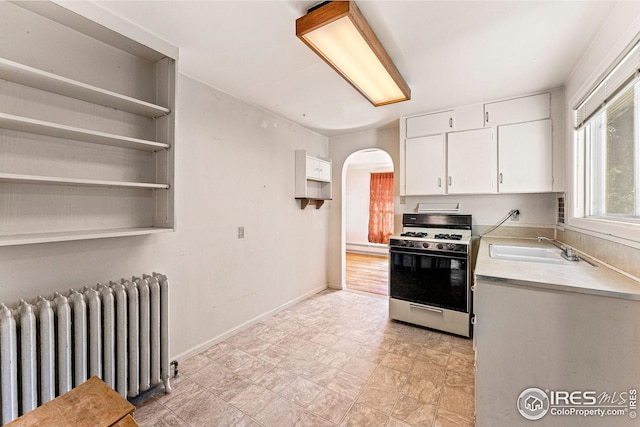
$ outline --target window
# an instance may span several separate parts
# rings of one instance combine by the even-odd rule
[[[638,74],[638,62],[640,58],[640,45],[637,45],[607,76],[575,111],[576,124],[575,145],[576,162],[574,166],[575,176],[575,216],[621,222],[640,223],[640,78]]]

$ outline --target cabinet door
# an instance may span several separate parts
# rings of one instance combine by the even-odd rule
[[[455,132],[448,134],[447,148],[448,194],[490,193],[495,191],[496,161],[496,151],[491,129],[483,129],[460,132]]]
[[[405,140],[405,191],[406,195],[415,195],[444,194],[445,162],[445,135],[441,134],[421,138],[409,139]]]
[[[453,110],[447,111],[414,117],[410,117],[406,119],[406,137],[410,138],[445,133],[451,131],[453,127]]]
[[[504,126],[498,126],[498,149],[499,181],[498,188],[499,192],[547,192],[552,191],[552,132],[551,119]]]
[[[318,160],[312,157],[306,157],[306,177],[309,179],[318,179],[319,175],[318,170],[319,172]]]
[[[331,181],[331,162],[326,161],[324,160],[318,159],[317,162],[318,171],[317,172],[317,176],[318,180],[325,181]]]
[[[322,181],[331,181],[331,163],[327,161],[320,159],[308,156],[306,159],[306,176],[308,179]]]
[[[484,117],[483,112],[484,108],[484,104],[477,104],[454,109],[453,131],[460,131],[484,128]]]
[[[524,97],[503,101],[485,104],[485,126],[493,126],[526,122],[550,118],[550,93],[542,94]]]

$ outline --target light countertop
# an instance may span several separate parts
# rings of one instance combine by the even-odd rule
[[[572,292],[634,300],[640,300],[640,282],[636,281],[581,253],[579,254],[595,264],[595,267],[584,261],[574,263],[568,261],[562,264],[507,260],[490,257],[489,252],[489,244],[528,246],[554,248],[549,242],[539,242],[535,239],[496,237],[482,237],[480,242],[474,275],[475,279],[489,282],[568,292]]]

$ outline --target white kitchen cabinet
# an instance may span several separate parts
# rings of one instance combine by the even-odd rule
[[[476,322],[474,332],[477,337],[476,362],[476,426],[601,427],[624,427],[638,424],[626,414],[619,416],[554,416],[551,411],[536,421],[527,420],[519,413],[517,405],[520,394],[530,387],[546,390],[606,392],[610,395],[626,393],[638,387],[640,372],[637,368],[637,356],[639,349],[637,328],[626,326],[640,323],[640,301],[524,286],[523,282],[511,283],[507,280],[477,280],[475,284],[475,304]],[[617,399],[615,404],[627,408],[629,402]],[[531,263],[530,274],[535,275],[535,263]],[[576,269],[585,267],[571,266]]]
[[[448,194],[458,194],[491,193],[496,191],[496,149],[492,129],[483,129],[449,133],[447,139],[447,169],[448,177],[447,182]]]
[[[0,246],[158,233],[174,230],[174,206],[175,84],[177,52],[158,51],[122,35],[52,2],[0,2],[1,36],[13,42],[0,44],[0,200],[5,212],[0,219]]]
[[[457,108],[445,111],[406,118],[406,138],[412,138],[430,135],[440,134],[455,131],[461,131],[482,128],[484,124],[483,114],[484,104],[477,104]]]
[[[306,150],[295,150],[295,198],[301,200],[301,208],[303,209],[313,201],[318,209],[321,207],[325,200],[331,200],[332,196],[332,188],[331,175],[332,161],[308,155]]]
[[[406,137],[409,138],[445,133],[453,130],[454,110],[450,110],[446,111],[406,118]]]
[[[485,113],[485,126],[487,127],[546,119],[550,117],[550,93],[544,93],[542,94],[528,96],[507,100],[489,103],[486,103],[484,107]]]
[[[483,113],[484,107],[483,103],[454,108],[453,131],[462,131],[484,128],[484,118]]]
[[[445,134],[440,134],[425,137],[409,139],[405,140],[405,195],[432,195],[445,194],[446,187],[445,183],[446,177],[445,167],[446,163],[445,138]]]
[[[306,175],[308,180],[325,181],[331,181],[331,162],[321,159],[309,156],[306,156]]]
[[[552,127],[550,119],[502,126],[498,126],[498,169],[499,173],[498,192],[505,193],[547,192],[552,191],[553,180],[552,155],[553,150],[552,141]]]

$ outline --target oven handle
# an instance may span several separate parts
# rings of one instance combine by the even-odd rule
[[[414,252],[401,251],[392,249],[390,249],[390,253],[393,254],[416,255],[428,256],[432,257],[445,258],[449,258],[465,260],[469,258],[467,253],[450,253],[442,254],[418,250]]]
[[[443,310],[426,306],[423,306],[410,303],[410,305],[409,303],[410,308],[414,308],[428,311],[435,312],[441,314],[443,313]]]

